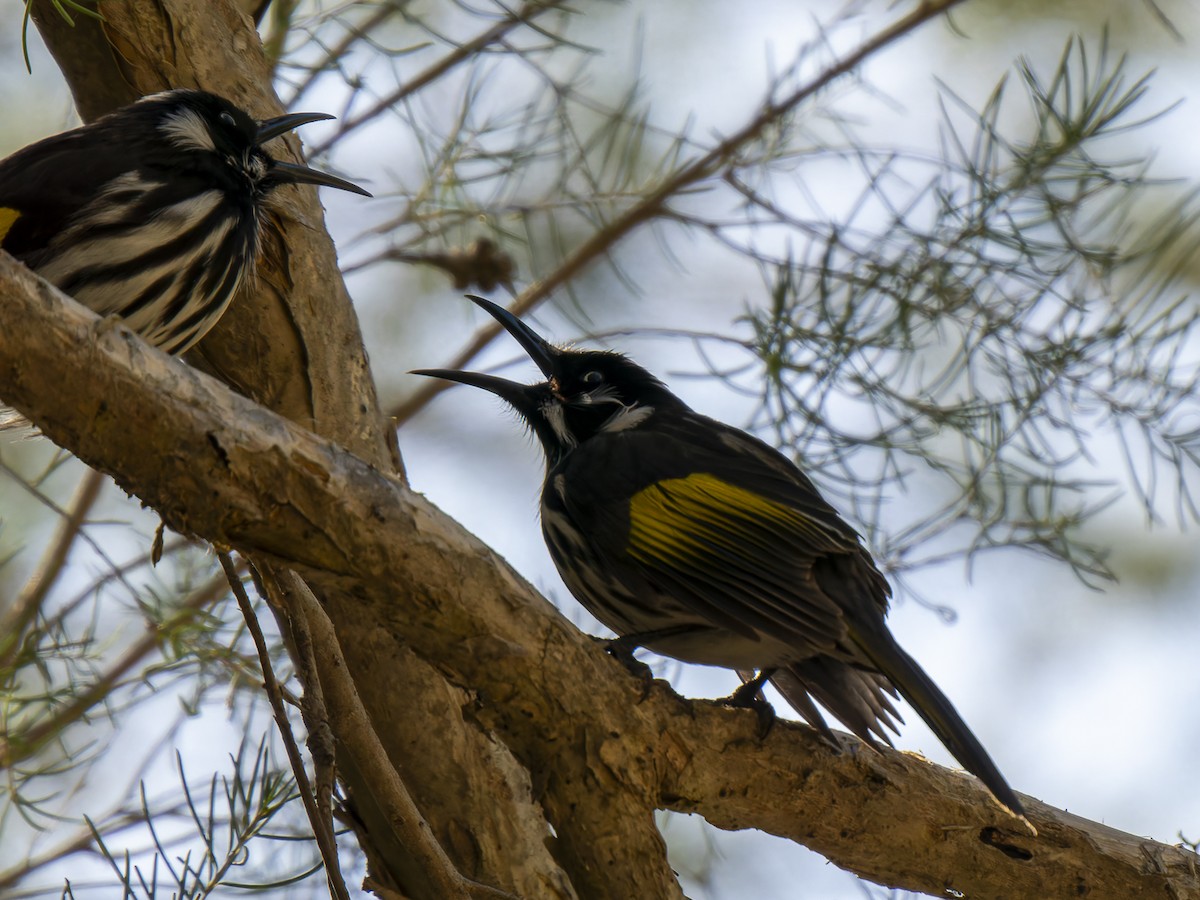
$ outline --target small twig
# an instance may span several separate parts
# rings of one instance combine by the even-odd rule
[[[409,96],[441,77],[458,65],[504,37],[517,27],[532,21],[540,15],[562,5],[558,2],[526,2],[515,12],[471,40],[457,47],[440,60],[394,91],[379,100],[359,115],[344,120],[334,135],[310,148],[309,155],[314,156],[326,152],[341,138],[386,112]]]
[[[38,855],[29,857],[23,862],[5,871],[0,872],[0,892],[6,891],[24,881],[39,870],[58,861],[91,848],[95,841],[95,832],[85,826],[72,837],[57,846]],[[114,831],[140,823],[144,817],[143,813],[138,812],[126,812],[97,824],[97,831],[105,832]],[[4,892],[1,896],[11,896]]]
[[[51,717],[30,728],[27,732],[0,740],[0,769],[6,768],[32,756],[45,744],[69,725],[82,718],[95,706],[104,701],[121,682],[125,675],[144,661],[145,657],[159,649],[161,641],[160,632],[217,601],[223,595],[225,579],[220,576],[193,593],[163,627],[152,629],[129,648],[111,668]]]
[[[306,77],[301,81],[285,104],[286,108],[294,108],[320,75],[339,60],[358,42],[363,39],[407,5],[410,0],[397,0],[397,2],[383,3],[364,21],[350,28],[344,36],[330,47],[322,59],[309,67]]]
[[[558,268],[544,279],[533,283],[514,300],[508,310],[519,317],[537,306],[553,291],[643,223],[665,214],[668,201],[716,174],[725,166],[733,164],[742,148],[756,140],[800,104],[853,70],[875,53],[932,18],[958,4],[963,0],[926,0],[915,9],[859,46],[856,50],[780,100],[767,103],[751,121],[701,156],[685,164],[637,203],[596,233],[570,254]],[[452,382],[427,378],[407,399],[389,412],[399,426],[407,421]],[[501,326],[493,321],[478,330],[459,353],[446,364],[447,368],[465,368],[502,332]]]
[[[45,599],[61,574],[77,538],[98,498],[106,477],[96,470],[89,470],[82,479],[58,531],[39,564],[38,568],[0,622],[0,671],[8,670],[23,643],[26,630],[35,619]]]
[[[299,793],[309,819],[325,868],[331,892],[337,900],[349,900],[349,895],[340,869],[335,839],[329,821],[322,819],[305,769],[304,762],[290,725],[279,684],[274,675],[268,648],[256,615],[229,553],[222,551],[218,555],[228,583],[236,598],[256,648],[262,671],[265,690],[294,775]]]
[[[277,596],[286,620],[296,666],[303,682],[303,694],[298,705],[308,733],[307,744],[314,765],[316,806],[324,827],[333,835],[333,793],[336,775],[336,753],[334,736],[328,720],[328,714],[311,635],[304,615],[292,615],[286,592],[268,572],[267,590],[274,588],[273,599]]]
[[[129,587],[125,579],[128,574],[144,566],[153,564],[152,553],[148,551],[140,556],[126,562],[102,575],[59,607],[44,621],[43,630],[48,631],[58,628],[81,606],[105,586],[114,582],[120,582]],[[163,545],[162,558],[169,558],[178,551],[195,543],[189,539],[176,536]]]
[[[336,734],[344,736],[341,747],[354,750],[352,757],[342,759],[343,768],[349,763],[356,766],[362,775],[369,775],[373,800],[383,811],[397,838],[422,874],[429,879],[432,895],[449,900],[472,900],[477,897],[495,900],[517,900],[507,892],[472,880],[462,875],[437,841],[391,762],[368,716],[342,655],[332,623],[306,583],[296,573],[288,571],[280,580],[295,618],[302,621],[314,649],[313,659],[320,659],[330,724]]]

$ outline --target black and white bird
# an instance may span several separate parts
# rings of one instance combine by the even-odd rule
[[[0,247],[99,315],[118,315],[145,340],[169,353],[182,354],[202,338],[221,317],[241,284],[254,273],[269,197],[280,186],[301,183],[327,186],[370,196],[363,188],[337,177],[273,158],[263,147],[271,140],[305,123],[333,118],[322,113],[295,113],[259,122],[231,102],[213,94],[194,90],[173,90],[143,98],[96,121],[34,143],[0,161]]]
[[[503,308],[480,297],[470,297],[519,342],[546,379],[529,385],[482,373],[437,369],[414,372],[487,390],[511,405],[535,435],[547,459],[541,502],[542,530],[550,555],[570,592],[618,637],[614,647],[625,652],[640,646],[684,661],[758,673],[734,695],[738,702],[753,702],[762,683],[769,680],[802,717],[833,739],[817,704],[830,711],[867,744],[887,743],[901,720],[893,700],[902,695],[962,765],[978,777],[1005,809],[1025,821],[1022,803],[944,693],[893,637],[885,622],[891,589],[858,536],[794,463],[752,435],[693,411],[655,376],[619,353],[557,348]]]

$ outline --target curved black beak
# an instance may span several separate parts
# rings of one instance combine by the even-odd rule
[[[296,183],[304,183],[331,187],[355,193],[368,197],[372,197],[371,193],[350,181],[300,165],[273,160],[270,171],[271,175],[276,182],[285,184]]]
[[[487,312],[501,324],[522,346],[547,379],[553,378],[561,352],[506,309],[482,297],[467,294],[467,298]]]
[[[526,385],[488,374],[446,369],[418,369],[409,373],[438,378],[483,389],[502,398],[520,412],[527,413],[535,406],[537,393],[546,389],[546,384]],[[474,295],[465,295],[470,300],[490,314],[518,341],[552,384],[557,362],[561,356],[561,351],[545,340],[506,309],[484,298]]]
[[[408,372],[412,374],[437,378],[476,387],[495,394],[519,410],[523,409],[528,405],[525,401],[529,393],[529,386],[487,374],[447,369],[419,369]]]
[[[332,115],[321,113],[292,113],[259,122],[256,140],[257,145],[265,143],[302,125],[314,122],[335,119]]]
[[[368,197],[372,196],[368,191],[347,180],[300,165],[273,160],[271,171],[271,176],[274,181],[282,184],[305,183],[331,187],[359,194]],[[305,124],[318,121],[329,120],[336,117],[323,113],[294,113],[265,120],[259,123],[255,142],[260,145]]]

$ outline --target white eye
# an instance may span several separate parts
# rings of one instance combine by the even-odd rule
[[[584,374],[581,379],[584,384],[589,385],[596,385],[603,382],[603,375],[599,371],[593,370]]]
[[[237,127],[234,117],[228,112],[223,112],[218,116],[221,122],[231,128]]]

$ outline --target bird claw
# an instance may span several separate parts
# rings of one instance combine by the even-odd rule
[[[651,668],[645,663],[637,659],[633,654],[639,645],[630,643],[623,638],[609,639],[597,638],[602,644],[607,653],[624,666],[628,672],[636,678],[641,684],[641,692],[638,700],[639,704],[648,698],[655,679]]]
[[[729,696],[718,701],[719,704],[736,709],[748,709],[754,712],[758,720],[757,729],[758,740],[762,741],[766,739],[773,727],[776,719],[776,714],[773,707],[761,693],[761,682],[756,680],[747,682],[742,685]]]

